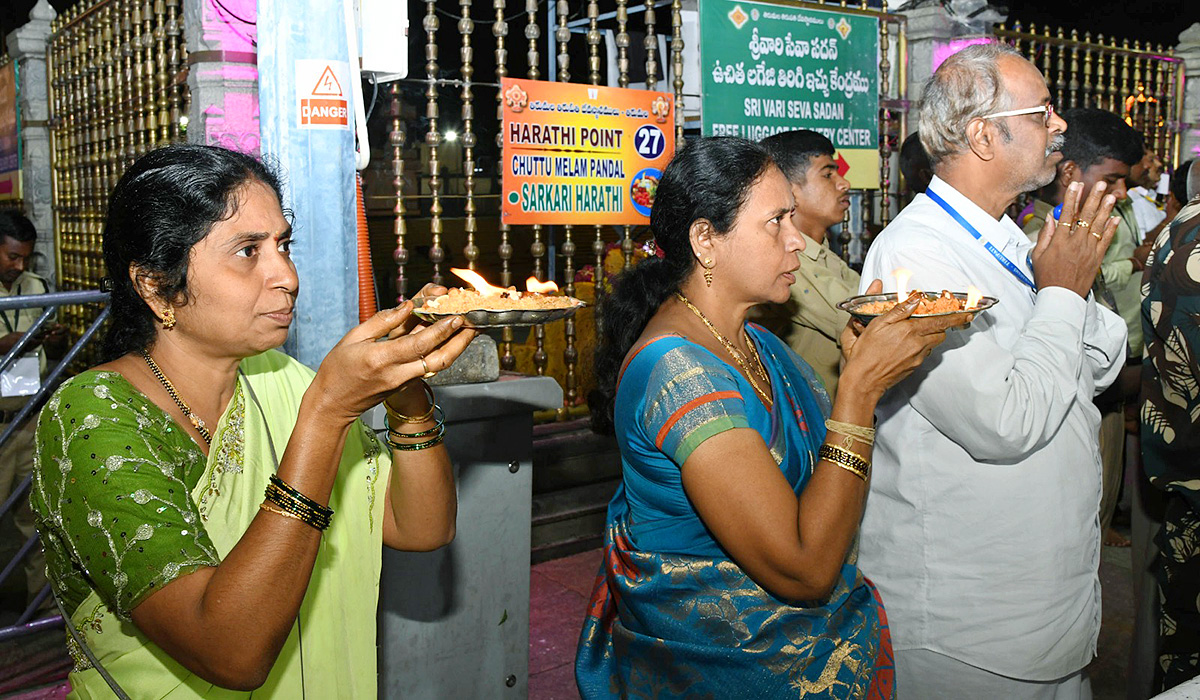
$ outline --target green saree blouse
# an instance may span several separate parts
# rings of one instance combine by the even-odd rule
[[[269,438],[282,456],[313,371],[279,352],[271,351],[245,360],[233,397],[217,426],[207,459],[179,424],[115,372],[89,371],[72,378],[55,393],[39,417],[32,504],[37,515],[51,579],[74,623],[102,665],[134,698],[236,698],[251,694],[219,688],[191,673],[146,638],[130,621],[130,611],[160,587],[201,567],[219,565],[258,513],[267,481],[275,466]],[[349,434],[330,501],[336,515],[323,536],[308,590],[293,628],[264,686],[253,692],[256,698],[376,697],[376,610],[380,577],[384,499],[391,458],[361,421]],[[70,676],[73,698],[112,697],[106,683],[67,637],[76,665]],[[250,401],[246,380],[259,402]]]

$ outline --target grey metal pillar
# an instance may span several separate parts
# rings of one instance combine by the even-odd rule
[[[916,130],[915,107],[922,95],[926,83],[933,73],[935,54],[939,48],[963,32],[962,27],[956,24],[942,4],[925,4],[913,9],[904,9],[899,12],[907,16],[907,56],[900,59],[908,61],[908,98],[914,106],[908,126],[910,132]]]
[[[1180,162],[1200,155],[1200,23],[1195,23],[1180,34],[1180,41],[1176,49],[1176,55],[1183,59],[1185,79],[1183,101],[1182,131],[1180,157]]]
[[[25,213],[37,229],[38,239],[35,247],[47,264],[40,265],[39,273],[55,282],[55,261],[51,181],[51,156],[49,142],[49,111],[46,54],[51,22],[57,14],[46,0],[39,0],[31,11],[27,23],[9,34],[7,38],[8,53],[17,65],[19,80],[19,108],[21,116],[20,139],[21,143],[22,195]]]
[[[459,498],[456,538],[449,546],[431,553],[407,553],[384,549],[379,614],[379,697],[389,699],[526,698],[528,687],[530,542],[532,473],[532,411],[562,406],[562,390],[551,377],[533,377],[437,388],[438,403],[446,410],[447,444],[455,464]]]

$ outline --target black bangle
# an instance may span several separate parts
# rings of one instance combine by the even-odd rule
[[[332,511],[322,511],[313,508],[308,504],[281,490],[272,484],[268,486],[264,495],[266,500],[292,512],[304,515],[323,526],[327,526],[331,519]]]
[[[273,486],[280,492],[290,497],[299,504],[311,509],[325,518],[329,518],[334,513],[333,509],[319,503],[305,495],[281,479],[277,475],[273,474],[269,476],[269,484],[267,488],[267,494],[269,498]]]
[[[328,522],[323,525],[302,513],[295,512],[284,507],[274,507],[279,505],[271,501],[259,505],[260,510],[273,513],[297,520],[319,531],[324,531],[328,526]]]
[[[403,444],[395,442],[389,437],[387,441],[390,447],[395,450],[404,451],[416,451],[430,448],[436,446],[444,441],[444,430],[442,432],[431,439],[424,442],[409,444]]]
[[[330,524],[330,518],[302,505],[291,499],[277,490],[272,490],[267,493],[265,497],[266,502],[264,506],[268,504],[279,507],[288,517],[292,517],[305,523],[319,530],[325,530]]]

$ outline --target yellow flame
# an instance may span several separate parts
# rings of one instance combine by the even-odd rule
[[[526,282],[526,288],[528,292],[545,293],[550,293],[557,292],[559,288],[553,281],[539,282],[534,276],[530,276]]]
[[[902,303],[907,295],[907,284],[913,273],[909,270],[904,268],[899,268],[893,271],[896,278],[897,287],[896,292],[896,297],[897,303]]]
[[[461,278],[469,284],[482,296],[498,296],[506,291],[504,288],[496,287],[487,283],[483,277],[477,273],[469,269],[451,268],[451,272]]]
[[[975,308],[983,295],[981,291],[972,285],[968,285],[967,296],[965,307],[967,310]]]

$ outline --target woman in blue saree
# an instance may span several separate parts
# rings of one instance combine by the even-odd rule
[[[791,220],[794,204],[787,180],[760,146],[737,138],[711,138],[690,142],[666,168],[650,219],[660,253],[624,274],[604,304],[593,411],[597,429],[615,431],[622,455],[623,482],[609,506],[604,558],[579,643],[575,675],[582,697],[890,698],[894,694],[891,653],[882,601],[855,565],[853,544],[867,492],[874,406],[884,391],[911,372],[959,319],[908,319],[913,307],[903,303],[865,328],[852,327],[842,336],[846,361],[834,405],[811,369],[777,338],[744,319],[753,305],[787,300],[803,241]]]

